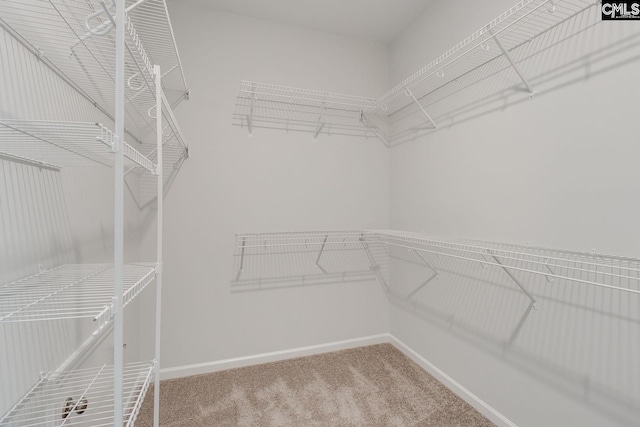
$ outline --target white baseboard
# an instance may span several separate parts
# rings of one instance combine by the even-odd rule
[[[503,415],[441,370],[419,354],[414,350],[391,334],[389,334],[389,342],[397,348],[417,364],[437,379],[448,388],[465,401],[472,406],[479,412],[499,427],[516,427],[518,426]]]
[[[385,333],[376,335],[322,344],[254,355],[222,360],[162,369],[160,371],[161,379],[170,379],[188,376],[215,372],[230,369],[277,361],[306,356],[376,344],[389,343],[389,334]]]
[[[208,373],[271,362],[364,346],[385,343],[389,343],[393,345],[404,354],[429,373],[499,427],[517,427],[517,425],[434,365],[396,337],[388,333],[316,345],[254,355],[210,362],[160,369],[161,379],[170,379]]]

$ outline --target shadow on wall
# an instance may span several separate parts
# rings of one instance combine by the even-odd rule
[[[344,283],[359,283],[378,280],[385,288],[387,282],[386,253],[383,247],[360,240],[360,231],[340,233],[285,233],[242,235],[236,236],[236,250],[234,256],[234,276],[231,281],[231,289],[232,293],[309,286],[326,285]]]
[[[433,253],[419,253],[401,248],[389,248],[391,286],[387,294],[391,303],[399,309],[468,343],[563,393],[576,401],[581,401],[622,425],[636,426],[640,415],[640,295],[521,271],[507,270],[499,266],[440,256]],[[574,255],[569,265],[578,271],[580,280],[601,282],[609,285],[638,290],[640,267],[637,261],[616,261],[605,267],[593,267],[583,256]],[[530,260],[511,260],[504,264],[524,269],[531,268]],[[537,301],[535,308],[526,294],[516,285],[517,280]],[[553,267],[555,274],[564,275],[562,267]],[[630,274],[634,280],[624,278]]]
[[[473,119],[525,102],[534,102],[536,98],[640,60],[640,27],[629,22],[600,23],[600,18],[592,16],[599,13],[599,7],[590,7],[585,11],[553,27],[542,35],[509,48],[509,52],[533,91],[532,96],[504,56],[500,56],[461,75],[451,82],[416,96],[422,107],[428,112],[440,129],[449,128]],[[413,103],[389,116],[389,124],[392,137],[392,147],[416,140],[436,131],[431,123],[426,121],[419,108]],[[494,42],[485,46],[489,49],[498,49]],[[510,83],[505,89],[505,81]]]

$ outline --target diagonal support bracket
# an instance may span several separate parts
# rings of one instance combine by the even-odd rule
[[[313,141],[316,142],[317,138],[324,127],[325,125],[326,124],[322,122],[322,119],[326,111],[326,106],[324,102],[323,101],[321,112],[317,120],[315,132],[314,131]]]
[[[438,271],[425,259],[423,255],[419,253],[416,249],[411,249],[408,251],[413,251],[423,262],[428,268],[432,270],[434,274],[431,276],[419,286],[409,294],[408,293],[407,298],[410,298],[420,291],[423,288],[434,279],[438,278]]]
[[[390,293],[390,289],[384,277],[380,271],[380,269],[373,256],[370,250],[367,242],[364,237],[364,233],[360,235],[359,239],[362,244],[364,250],[368,260],[370,264],[370,268],[374,271],[379,282],[387,293]]]
[[[536,308],[536,300],[531,294],[519,281],[511,272],[508,268],[508,266],[505,266],[491,251],[487,251],[499,266],[500,265],[507,274],[526,295],[531,301],[533,305],[533,308]]]
[[[491,36],[492,34],[493,39],[502,52],[525,86],[530,95],[533,96],[534,92],[526,77],[521,71],[517,65],[508,51],[504,47],[498,37],[494,35],[492,31],[490,31]]]
[[[431,117],[421,105],[414,95],[413,94],[410,89],[405,89],[405,94],[410,97],[411,97],[414,102],[419,108],[431,124],[432,125],[434,129],[438,129],[437,125]]]
[[[384,143],[383,144],[387,147],[391,147],[391,143],[380,128],[373,123],[371,121],[365,114],[363,110],[360,113],[360,121],[368,130],[372,132],[374,136]]]
[[[246,116],[247,123],[249,134],[249,136],[252,136],[253,128],[253,119],[255,100],[255,85],[253,85],[252,88],[251,100],[250,109],[250,114]]]
[[[324,239],[319,253],[316,260],[315,265],[317,267],[319,267],[319,262],[324,249],[328,238],[328,234],[326,234]]]
[[[244,262],[245,251],[246,241],[246,237],[243,237],[241,249],[241,256],[239,269],[237,274],[236,279],[236,280],[238,279],[243,270]]]

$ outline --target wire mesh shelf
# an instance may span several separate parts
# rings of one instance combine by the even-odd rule
[[[488,242],[449,238],[438,238],[416,233],[394,231],[370,230],[365,235],[365,240],[403,248],[425,254],[478,263],[484,267],[491,266],[497,267],[514,274],[526,274],[542,276],[549,282],[564,281],[594,286],[627,293],[640,295],[640,259],[608,255]]]
[[[312,90],[295,88],[247,81],[242,81],[240,87],[233,117],[234,125],[246,128],[251,134],[255,128],[268,128],[313,133],[314,139],[321,135],[340,135],[365,136],[368,130],[361,121],[361,114],[364,109],[373,106],[375,100],[370,98]]]
[[[95,323],[96,330],[100,330],[109,323],[114,314],[113,299],[114,273],[113,264],[74,264],[61,266],[5,285],[0,287],[0,322],[25,322],[91,318]],[[135,264],[125,264],[123,270],[123,307],[130,303],[156,276],[156,263],[137,263]]]
[[[114,425],[113,415],[114,407],[114,368],[106,365],[101,367],[78,370],[45,376],[0,420],[0,425],[8,427],[39,426],[62,426],[67,425],[93,427]],[[124,426],[133,426],[142,402],[151,382],[155,368],[154,362],[138,362],[124,366],[123,385],[124,407]]]
[[[114,26],[115,3],[110,0],[101,3],[90,0],[18,0],[0,1],[0,25],[25,45],[110,118],[115,110],[115,39],[111,33]],[[174,107],[189,94],[164,0],[127,0],[126,31],[125,77],[127,81],[125,89],[125,116],[127,131],[141,141],[155,132],[155,119],[150,111],[155,105],[153,63],[161,65],[164,75],[163,86],[171,106]]]
[[[69,166],[85,166],[97,163],[108,166],[113,166],[114,162],[113,148],[116,136],[108,129],[100,123],[74,122],[59,122],[0,119],[0,153],[20,159],[34,164],[58,168]],[[124,147],[125,158],[129,160],[129,167],[139,166],[152,173],[156,174],[156,165],[137,150],[125,142]]]
[[[504,103],[505,97],[521,94],[534,95],[537,84],[545,82],[561,69],[576,61],[594,60],[594,52],[601,52],[632,35],[637,36],[640,32],[628,25],[605,37],[599,36],[590,37],[585,33],[601,22],[598,0],[523,0],[376,99],[242,81],[234,115],[234,124],[248,129],[249,133],[259,127],[310,132],[316,137],[322,133],[330,133],[377,137],[389,147],[424,134],[437,130],[442,123],[450,124],[471,117],[492,103]],[[587,40],[578,47],[575,42],[576,36]]]
[[[485,268],[490,266],[502,269],[520,286],[524,293],[535,303],[535,299],[520,281],[528,275],[545,278],[547,282],[566,283],[574,283],[598,287],[614,291],[640,295],[640,259],[593,253],[581,252],[460,239],[434,237],[418,233],[388,230],[355,230],[351,231],[287,232],[236,234],[235,256],[239,258],[239,274],[243,269],[249,256],[269,254],[280,255],[291,253],[313,252],[317,254],[316,265],[325,250],[369,250],[378,245],[398,247],[423,255],[432,255],[437,258],[441,257],[479,264]],[[422,262],[437,273],[437,265],[427,260],[424,256],[420,256]],[[382,253],[376,249],[376,254]]]

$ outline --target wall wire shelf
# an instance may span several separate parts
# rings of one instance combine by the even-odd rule
[[[389,147],[439,129],[443,125],[471,115],[471,111],[507,93],[514,94],[523,93],[533,97],[536,89],[534,84],[552,70],[575,58],[572,53],[552,54],[552,58],[541,57],[544,52],[557,48],[600,23],[599,0],[522,0],[493,20],[377,98],[354,97],[346,94],[330,94],[325,101],[324,92],[242,81],[233,118],[234,125],[246,127],[250,134],[256,126],[284,130],[301,130],[314,133],[314,140],[321,134],[339,133],[329,129],[342,129],[347,135],[377,138]]]
[[[95,324],[96,333],[108,325],[114,315],[113,292],[113,264],[67,264],[0,286],[0,323],[34,322],[73,319],[92,319]],[[123,270],[123,281],[124,285],[123,306],[131,302],[156,277],[156,263],[136,263],[134,264],[125,264]]]
[[[623,293],[640,295],[640,259],[595,253],[582,252],[451,238],[434,237],[419,233],[390,230],[338,230],[340,231],[299,232],[244,233],[236,235],[235,257],[240,257],[240,271],[244,264],[244,258],[274,248],[280,253],[301,251],[310,248],[318,252],[318,260],[323,251],[332,247],[338,250],[342,248],[358,248],[366,251],[370,246],[377,245],[400,248],[418,254],[422,262],[437,275],[438,271],[438,261],[441,257],[479,264],[484,268],[493,267],[504,271],[531,301],[534,305],[537,299],[527,288],[526,279],[530,276],[543,277],[549,283],[573,283],[597,287]]]
[[[99,367],[46,375],[0,420],[0,425],[8,427],[77,425],[97,427],[114,425],[113,415],[114,385],[113,367],[104,365]],[[156,368],[155,362],[139,362],[124,365],[123,383],[124,407],[124,426],[133,426],[137,417],[143,400],[151,382]]]

